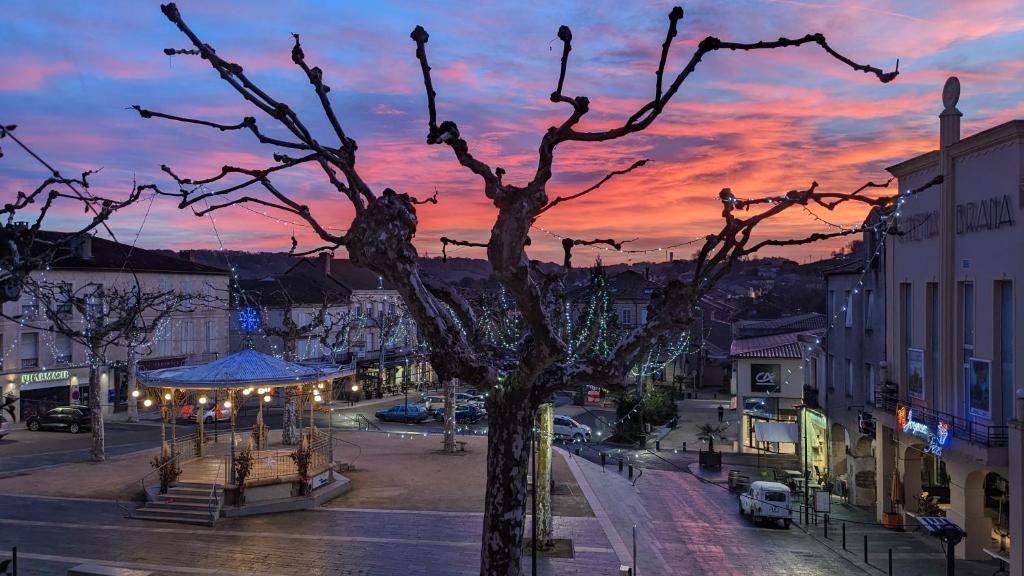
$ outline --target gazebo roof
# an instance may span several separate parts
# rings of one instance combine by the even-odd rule
[[[220,389],[256,386],[293,385],[305,384],[335,378],[343,375],[341,368],[335,365],[308,366],[282,360],[250,349],[246,349],[205,364],[185,366],[138,372],[138,378],[141,384],[151,387],[166,387],[200,389]]]

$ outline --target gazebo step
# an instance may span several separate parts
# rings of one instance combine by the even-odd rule
[[[208,495],[186,495],[170,493],[166,494],[158,495],[155,502],[158,503],[172,503],[177,502],[207,505],[212,501]],[[215,494],[213,499],[220,500],[220,498]]]
[[[154,502],[154,509],[162,509],[189,510],[209,512],[211,508],[210,503],[204,500],[198,501],[194,501],[178,499],[167,499]]]
[[[207,482],[206,483],[200,482],[176,482],[170,489],[202,489],[208,492],[211,487],[211,483]]]
[[[222,490],[222,487],[217,487],[213,485],[207,484],[206,486],[201,488],[197,487],[184,487],[176,486],[168,488],[168,494],[181,495],[191,495],[208,497],[212,492],[215,496],[219,488]]]
[[[160,507],[151,504],[135,511],[131,517],[138,519],[206,525],[213,525],[215,518],[209,509],[205,509],[200,511],[186,510]]]

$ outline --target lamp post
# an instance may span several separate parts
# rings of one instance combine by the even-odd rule
[[[798,426],[800,429],[799,433],[803,455],[803,472],[804,512],[804,526],[808,525],[809,521],[809,474],[807,444],[807,425],[805,421],[806,415],[806,405],[799,404],[793,407],[798,408]]]

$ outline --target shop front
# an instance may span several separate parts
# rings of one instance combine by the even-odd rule
[[[11,394],[18,399],[16,410],[20,422],[31,416],[43,414],[55,407],[86,403],[88,399],[88,379],[87,372],[80,369],[60,369],[33,372],[17,373],[7,375],[8,387],[7,394]]]

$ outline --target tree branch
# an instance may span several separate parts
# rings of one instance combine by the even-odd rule
[[[644,166],[651,161],[649,158],[636,161],[627,168],[610,172],[595,184],[582,191],[566,197],[558,197],[538,211],[539,215],[561,203],[573,200],[583,196],[597,189],[615,176],[626,174],[640,167]]]

